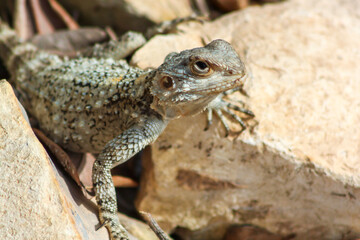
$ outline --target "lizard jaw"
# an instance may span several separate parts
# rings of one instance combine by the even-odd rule
[[[221,93],[237,87],[242,86],[249,77],[250,76],[246,73],[247,74],[243,74],[239,77],[240,76],[233,76],[228,80],[226,80],[222,83],[211,84],[213,85],[196,91],[192,91],[191,93],[204,94],[219,94]]]
[[[203,111],[207,107],[209,103],[217,97],[217,95],[209,95],[197,99],[192,101],[195,104],[188,104],[185,102],[180,102],[176,104],[167,104],[161,101],[159,98],[155,97],[151,105],[151,108],[161,115],[163,118],[167,120],[179,118],[185,116],[190,116],[195,115]]]
[[[154,99],[150,107],[164,117],[164,119],[174,119],[185,116],[189,116],[194,115],[203,111],[207,107],[210,102],[216,98],[219,94],[223,92],[243,85],[249,75],[247,74],[243,74],[240,76],[233,76],[229,77],[228,81],[224,81],[223,85],[215,84],[215,86],[196,91],[187,92],[185,97],[176,101],[165,101],[154,95]],[[188,103],[191,102],[191,104]]]

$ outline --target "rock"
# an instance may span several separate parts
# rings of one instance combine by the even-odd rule
[[[126,216],[126,215],[118,213],[118,216],[121,223],[132,235],[130,240],[158,240],[158,238],[155,234],[150,228],[149,226],[144,223],[140,221]]]
[[[154,1],[150,0],[126,0],[122,1],[102,0],[90,0],[85,3],[81,0],[60,0],[59,2],[63,4],[69,11],[71,14],[75,9],[80,15],[80,21],[86,24],[91,24],[99,26],[112,26],[116,31],[123,32],[128,30],[144,32],[147,28],[155,23],[159,23],[166,20],[170,20],[181,17],[186,17],[192,15],[191,1],[163,0]]]
[[[257,227],[245,225],[244,226],[240,225],[233,225],[228,228],[225,235],[223,240],[275,240],[286,240],[291,239],[292,236],[288,237],[284,237],[278,236],[267,231],[263,229]]]
[[[1,187],[0,194],[0,212],[1,220],[0,239],[34,239],[38,238],[45,239],[81,239],[81,232],[75,227],[74,218],[69,211],[66,200],[61,192],[51,165],[45,151],[41,145],[37,140],[30,127],[22,115],[16,98],[10,85],[6,81],[0,80],[0,149],[0,157],[1,161],[0,174]]]
[[[182,27],[182,33],[156,37],[136,53],[132,62],[141,66],[155,66],[160,63],[145,59],[162,59],[171,51],[181,51],[173,43],[181,43],[184,48],[193,47],[193,42],[201,44],[199,39],[208,42],[213,39],[222,38],[230,42],[246,61],[253,76],[245,87],[249,97],[245,98],[235,94],[229,97],[244,100],[256,116],[257,127],[238,136],[223,138],[224,131],[218,120],[207,133],[202,130],[205,126],[205,114],[172,121],[165,131],[153,145],[145,161],[145,170],[137,203],[138,209],[152,214],[162,227],[169,231],[178,226],[192,230],[194,239],[221,239],[229,224],[251,223],[279,235],[297,234],[295,239],[350,239],[360,236],[360,163],[359,159],[360,149],[360,66],[360,20],[358,16],[360,5],[357,1],[316,1],[292,0],[278,4],[253,7],[227,15],[215,21],[201,25],[195,22]],[[145,54],[148,49],[153,49],[150,55]]]
[[[193,35],[189,34],[179,38],[177,35],[170,34],[172,35],[158,35],[150,40],[142,47],[140,51],[135,52],[134,56],[132,58],[130,63],[144,69],[150,67],[154,68],[159,66],[164,60],[167,54],[171,52],[178,52],[182,50],[187,49],[198,47],[202,45],[201,37],[197,35]]]
[[[105,227],[95,231],[95,226],[99,225],[97,207],[94,200],[86,199],[77,185],[53,165],[45,150],[35,136],[30,126],[25,119],[11,86],[4,80],[0,80],[0,203],[0,239],[76,239],[93,240],[110,238]],[[128,229],[136,238],[132,237],[131,239],[147,240],[158,239],[146,224],[119,214],[120,221],[124,223]]]

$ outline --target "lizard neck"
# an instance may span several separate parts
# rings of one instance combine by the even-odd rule
[[[202,96],[202,97],[195,100],[190,104],[186,102],[176,104],[176,105],[171,104],[167,105],[166,103],[162,102],[155,96],[153,98],[152,105],[151,103],[151,108],[157,112],[159,114],[165,119],[169,120],[178,118],[186,116],[190,116],[195,115],[205,110],[205,109],[209,104],[210,102],[216,98],[216,95],[211,95],[209,96]]]
[[[152,84],[152,80],[154,77],[156,73],[156,70],[152,70],[148,72],[146,72],[141,75],[136,79],[135,80],[133,88],[134,93],[136,93],[136,98],[145,100],[149,104],[153,103],[152,102],[153,97],[151,93],[150,94],[150,89]]]

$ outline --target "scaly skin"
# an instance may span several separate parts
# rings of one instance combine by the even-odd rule
[[[110,169],[126,161],[149,144],[156,140],[171,119],[193,115],[207,109],[222,117],[222,111],[228,112],[233,107],[219,98],[223,92],[242,86],[246,77],[245,67],[229,43],[218,39],[203,47],[169,54],[159,68],[146,71],[129,66],[125,61],[98,56],[91,58],[80,57],[76,59],[68,60],[40,51],[30,44],[22,43],[11,29],[2,23],[0,27],[0,56],[10,73],[12,82],[25,97],[25,107],[37,119],[42,130],[51,138],[66,149],[78,152],[100,153],[93,166],[93,180],[97,203],[99,207],[100,222],[107,227],[112,239],[129,239],[126,231],[121,225],[116,215],[116,198]]]

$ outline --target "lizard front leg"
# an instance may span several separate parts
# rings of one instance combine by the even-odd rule
[[[223,99],[224,96],[233,92],[231,89],[228,94],[227,92],[221,94],[210,103],[207,108],[207,122],[206,126],[204,130],[208,130],[210,126],[212,123],[213,114],[214,112],[216,116],[217,115],[225,129],[225,137],[229,136],[230,128],[225,119],[226,119],[225,115],[222,113],[224,113],[232,118],[236,122],[240,125],[242,129],[241,129],[240,133],[246,129],[246,126],[242,118],[237,115],[233,112],[231,111],[240,112],[246,115],[251,118],[255,116],[253,112],[252,111],[242,107],[240,107],[229,102]],[[238,102],[243,105],[245,105],[241,102]]]
[[[135,125],[122,133],[107,144],[102,152],[98,157],[93,166],[93,170],[92,175],[96,199],[99,209],[99,215],[101,224],[107,227],[111,237],[111,239],[121,240],[125,240],[129,239],[126,231],[119,221],[116,213],[117,211],[116,197],[115,190],[111,176],[110,170],[114,167],[128,160],[146,146],[157,139],[157,138],[165,128],[168,122],[157,116],[151,116],[141,124]]]
[[[140,33],[129,31],[122,35],[119,40],[112,40],[108,42],[99,44],[99,43],[81,52],[81,56],[85,57],[98,58],[111,58],[115,60],[125,59],[127,57],[131,54],[136,50],[146,43],[145,37]]]

